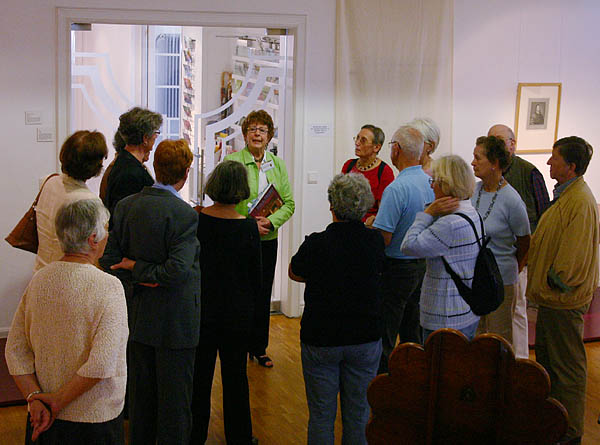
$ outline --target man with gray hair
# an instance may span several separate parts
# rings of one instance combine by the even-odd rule
[[[419,162],[424,146],[424,136],[412,126],[401,126],[394,134],[390,143],[392,164],[399,170],[398,176],[384,191],[379,211],[373,224],[383,235],[386,248],[386,263],[383,275],[382,294],[383,352],[378,373],[386,372],[389,358],[399,335],[401,342],[422,342],[422,336],[419,317],[419,302],[422,282],[426,268],[425,260],[405,255],[401,251],[401,244],[407,231],[414,221],[416,213],[424,210],[426,205],[434,200],[434,195],[429,182],[430,177],[424,172]]]
[[[511,158],[510,165],[503,174],[504,178],[518,193],[526,205],[531,234],[535,231],[538,222],[542,214],[549,205],[549,196],[543,176],[534,165],[515,154],[516,148],[515,135],[510,127],[500,124],[496,124],[489,129],[488,136],[496,136],[504,141]],[[512,323],[513,333],[513,345],[515,349],[515,353],[518,358],[529,358],[527,307],[527,302],[525,296],[525,290],[527,286],[527,267],[525,266],[519,275],[519,284],[516,296],[516,301],[513,311]]]

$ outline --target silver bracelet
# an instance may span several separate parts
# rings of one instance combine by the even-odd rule
[[[30,397],[36,394],[39,394],[43,392],[41,390],[37,390],[35,391],[34,391],[27,395],[26,400],[28,404],[29,402]]]

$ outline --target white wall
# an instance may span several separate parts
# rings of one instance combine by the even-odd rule
[[[600,133],[597,128],[600,114],[600,90],[598,82],[600,75],[600,2],[593,0],[485,0],[454,0],[454,61],[453,152],[462,156],[470,162],[476,137],[485,134],[493,123],[503,123],[514,127],[517,86],[519,82],[562,82],[562,93],[558,137],[577,135],[587,140],[596,150],[585,177],[596,197],[600,197],[600,176],[592,174],[600,168]],[[550,154],[523,155],[545,175],[547,187],[551,190],[556,182],[549,177],[549,167],[545,164]]]
[[[84,8],[122,8],[159,11],[213,12],[229,11],[233,13],[266,14],[272,13],[297,15],[306,18],[306,38],[298,45],[305,49],[305,71],[296,75],[305,82],[297,87],[297,100],[301,114],[299,122],[334,122],[334,108],[335,0],[305,0],[301,2],[292,1],[256,0],[252,2],[237,0],[224,0],[217,2],[205,0],[173,0],[168,5],[159,0],[131,0],[125,3],[119,0],[50,0],[43,2],[35,0],[4,0],[0,22],[0,52],[3,66],[0,72],[2,99],[0,103],[0,131],[4,136],[4,148],[0,153],[0,193],[4,212],[0,220],[0,234],[7,234],[31,203],[37,191],[39,178],[57,170],[57,147],[61,143],[36,143],[35,126],[24,126],[24,112],[29,109],[42,111],[45,126],[54,126],[57,121],[57,7]],[[325,194],[326,182],[333,170],[333,144],[330,140],[309,137],[303,124],[301,128],[295,128],[296,140],[294,159],[301,170],[299,174],[290,173],[296,195],[297,213],[293,218],[294,251],[303,234],[323,228],[329,218]],[[33,265],[33,255],[19,251],[2,242],[0,246],[0,336],[6,333],[22,292],[30,278]],[[302,167],[319,172],[320,184],[307,186]],[[310,222],[302,217],[302,209],[311,209]]]

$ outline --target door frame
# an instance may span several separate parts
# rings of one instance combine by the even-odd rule
[[[290,34],[294,36],[294,62],[292,96],[292,116],[285,115],[285,126],[293,137],[286,138],[285,160],[292,173],[292,186],[295,202],[302,202],[303,150],[305,103],[304,98],[305,84],[306,39],[307,17],[299,14],[255,13],[199,12],[164,10],[129,10],[86,8],[67,8],[57,7],[57,92],[56,115],[57,153],[56,162],[59,169],[58,150],[59,143],[67,138],[70,125],[71,82],[71,25],[75,23],[102,23],[113,24],[236,27],[250,27],[287,29]],[[280,264],[279,271],[280,278],[281,312],[290,317],[297,317],[302,314],[300,290],[287,279],[287,264]],[[286,229],[280,238],[281,258],[291,258],[292,246],[301,244],[301,214],[286,223]]]

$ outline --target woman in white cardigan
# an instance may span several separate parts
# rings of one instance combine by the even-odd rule
[[[28,404],[29,418],[26,441],[38,439],[37,444],[124,444],[122,411],[124,403],[126,377],[126,363],[125,354],[128,335],[127,312],[123,288],[119,280],[93,266],[103,253],[107,240],[108,211],[98,199],[74,201],[59,208],[55,221],[57,235],[65,253],[61,259],[46,266],[35,274],[24,293],[14,317],[7,341],[5,353],[9,371]]]
[[[60,157],[62,174],[48,179],[42,189],[36,209],[37,227],[39,245],[34,268],[34,272],[48,264],[61,258],[63,254],[54,226],[54,220],[57,210],[65,203],[81,199],[99,199],[85,184],[87,180],[100,174],[104,160],[108,153],[105,137],[101,132],[83,130],[76,132],[66,139],[61,148]]]
[[[477,212],[471,204],[470,198],[473,193],[475,181],[471,170],[465,161],[458,156],[451,155],[442,157],[433,162],[431,183],[436,199],[424,211],[417,214],[414,222],[407,232],[401,247],[404,254],[427,259],[427,268],[422,287],[420,305],[420,322],[423,329],[423,340],[436,329],[451,328],[459,330],[471,340],[474,336],[479,320],[460,295],[453,280],[444,267],[442,255],[456,273],[464,279],[464,283],[470,288],[479,249],[476,236],[469,222],[455,213],[462,213],[473,221],[477,230],[477,237],[481,238],[480,220]]]

